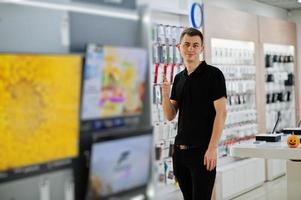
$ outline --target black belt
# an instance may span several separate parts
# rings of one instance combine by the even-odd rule
[[[184,150],[194,149],[198,149],[202,147],[201,146],[197,146],[193,145],[195,146],[191,145],[175,145],[177,149]]]

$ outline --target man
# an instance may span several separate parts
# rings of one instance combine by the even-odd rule
[[[225,79],[221,71],[215,67],[207,65],[205,61],[200,61],[199,56],[203,51],[203,36],[201,32],[192,28],[187,28],[182,33],[180,37],[180,42],[177,47],[184,61],[185,70],[176,75],[172,88],[171,95],[169,99],[170,89],[170,85],[165,77],[162,88],[164,114],[168,120],[174,119],[179,109],[178,126],[178,132],[175,141],[175,148],[173,158],[174,173],[179,185],[185,200],[210,200],[214,184],[216,174],[217,152],[218,143],[224,124],[226,117],[226,100],[227,96],[226,92]]]

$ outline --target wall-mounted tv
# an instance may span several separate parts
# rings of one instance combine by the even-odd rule
[[[91,153],[90,172],[89,196],[95,198],[108,197],[146,185],[150,177],[150,170],[152,135],[150,130],[149,132],[142,135],[129,136],[101,142],[93,144]]]
[[[87,48],[84,71],[84,77],[82,97],[81,119],[85,121],[101,119],[109,119],[121,117],[126,117],[137,116],[142,113],[143,101],[145,87],[146,71],[146,52],[144,49],[128,47],[123,47],[103,46],[95,44],[89,44]]]
[[[79,116],[80,96],[81,62],[81,57],[73,55],[4,54],[0,54],[0,156],[0,171],[5,171],[11,169],[53,161],[77,156],[78,151]]]

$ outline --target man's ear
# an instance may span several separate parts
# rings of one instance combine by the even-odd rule
[[[200,51],[204,51],[204,45],[201,46],[202,50]]]
[[[180,44],[177,44],[176,47],[180,52]]]

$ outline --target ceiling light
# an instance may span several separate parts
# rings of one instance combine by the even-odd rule
[[[100,6],[93,6],[93,7],[86,4],[78,3],[54,3],[42,1],[28,0],[0,0],[0,3],[7,3],[20,5],[36,7],[50,9],[66,11],[78,12],[81,13],[92,14],[110,17],[127,19],[132,20],[139,20],[139,16],[136,11],[130,11],[123,9],[119,9],[110,7]]]

